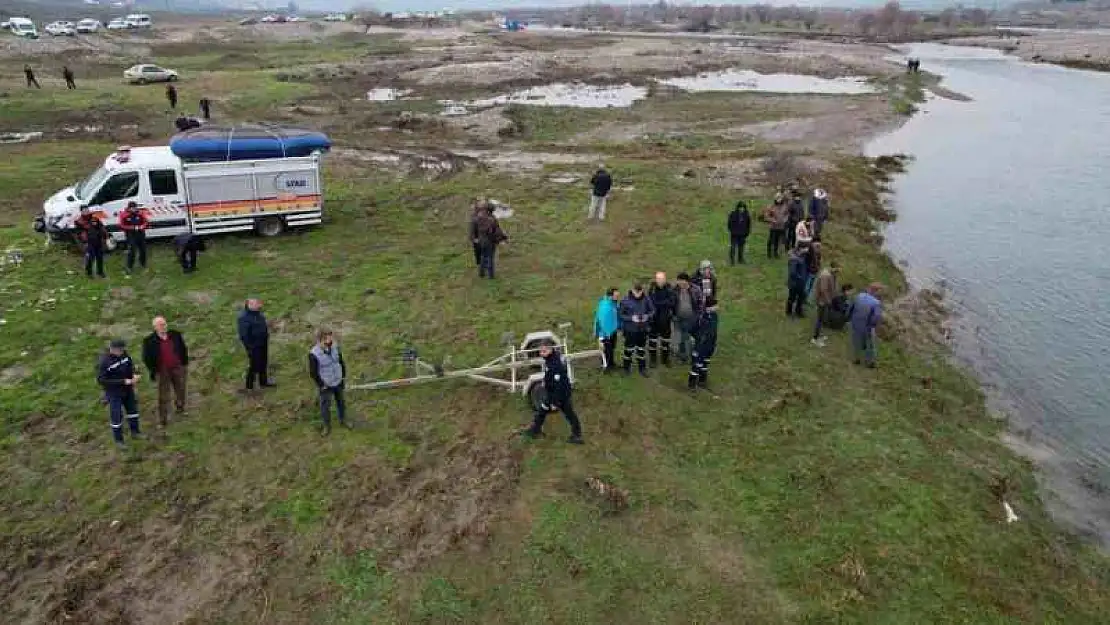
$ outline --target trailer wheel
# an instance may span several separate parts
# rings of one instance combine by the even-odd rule
[[[529,404],[533,411],[539,411],[546,400],[546,392],[542,381],[536,380],[531,383],[527,390],[527,395]]]
[[[256,231],[260,236],[267,237],[272,237],[280,235],[285,230],[285,222],[279,217],[266,217],[256,221],[255,226]]]

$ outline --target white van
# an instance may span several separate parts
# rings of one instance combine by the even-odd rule
[[[35,24],[29,18],[13,17],[8,20],[8,29],[15,35],[34,39],[39,37]]]
[[[127,16],[123,19],[129,28],[151,28],[153,24],[149,15],[145,14],[132,14]]]
[[[150,213],[149,238],[170,237],[187,232],[201,235],[252,230],[263,236],[276,236],[288,228],[322,223],[323,199],[320,155],[250,160],[186,163],[172,153],[170,146],[150,147],[121,148],[106,159],[103,165],[81,183],[61,190],[45,201],[43,214],[36,220],[35,229],[59,240],[70,238],[82,206],[87,206],[104,222],[112,236],[111,247],[125,238],[118,224],[119,215],[130,201],[136,202]]]

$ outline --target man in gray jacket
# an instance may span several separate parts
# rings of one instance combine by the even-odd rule
[[[700,288],[691,282],[689,274],[683,272],[678,275],[675,293],[675,307],[674,318],[678,343],[676,348],[677,356],[681,362],[687,362],[688,354],[692,349],[692,340],[703,306],[703,295]]]
[[[345,366],[339,346],[335,343],[333,331],[321,328],[317,333],[318,342],[309,352],[309,372],[319,391],[319,406],[323,426],[322,435],[331,434],[330,412],[332,400],[336,405],[338,419],[341,427],[350,428],[346,421],[344,393]]]

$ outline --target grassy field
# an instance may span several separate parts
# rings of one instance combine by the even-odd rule
[[[196,274],[182,276],[165,244],[153,245],[151,270],[126,279],[118,255],[109,258],[107,281],[85,281],[76,254],[43,245],[25,226],[44,196],[93,168],[113,142],[75,137],[0,148],[0,249],[22,249],[23,264],[0,266],[0,404],[4,407],[0,433],[0,609],[9,623],[175,623],[1103,623],[1110,606],[1110,567],[1103,555],[1057,532],[1038,503],[1030,467],[1003,448],[976,385],[938,353],[885,334],[877,371],[851,367],[843,335],[821,351],[808,345],[809,326],[783,317],[784,263],[764,259],[765,226],[755,225],[746,266],[726,267],[725,213],[738,198],[766,201],[765,188],[736,191],[685,177],[693,148],[648,141],[589,145],[605,152],[619,185],[604,225],[584,222],[585,188],[477,168],[444,176],[400,175],[337,159],[327,164],[327,224],[314,230],[270,240],[232,236],[214,239]],[[713,394],[688,395],[682,367],[655,369],[650,379],[606,377],[582,363],[575,397],[588,445],[564,445],[562,419],[551,419],[547,441],[525,444],[514,433],[529,417],[522,399],[491,388],[458,382],[348,397],[356,428],[321,438],[304,359],[316,326],[336,328],[355,381],[399,376],[405,346],[461,367],[493,358],[503,332],[522,334],[570,320],[576,344],[588,347],[593,306],[607,286],[625,288],[657,271],[691,271],[703,257],[715,260],[721,276],[721,332],[712,372]],[[190,415],[162,431],[155,425],[151,384],[139,389],[148,438],[117,454],[94,380],[93,361],[109,337],[123,336],[136,345],[158,313],[184,332],[192,350]],[[837,169],[820,178],[835,200],[825,257],[844,266],[842,282],[885,281],[895,295],[905,289],[901,275],[873,244],[882,179],[868,160],[829,156]],[[160,116],[158,87],[119,94],[105,82],[35,107],[22,94],[0,100],[4,122],[26,128],[107,97],[136,119]],[[244,362],[233,321],[245,296],[263,297],[273,328],[272,360],[278,388],[262,395],[239,395]],[[514,205],[496,282],[478,280],[464,232],[470,198],[486,194]],[[242,79],[259,83],[235,114],[264,115],[321,86],[275,83],[267,74],[235,70],[202,75],[208,90],[233,102]],[[529,110],[515,113],[538,144],[567,137],[569,112]],[[629,508],[614,511],[582,486],[586,477],[599,477],[629,492]],[[767,145],[713,145],[718,158],[759,156]],[[1004,489],[1021,522],[1005,525],[997,494]],[[338,143],[374,143],[368,129],[351,129]],[[722,106],[717,97],[685,103],[693,115]],[[643,110],[633,110],[609,123],[642,121]]]

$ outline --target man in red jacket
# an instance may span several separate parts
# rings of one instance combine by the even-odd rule
[[[128,247],[128,252],[126,264],[126,271],[130,273],[134,265],[136,254],[138,255],[140,266],[145,269],[147,265],[146,240],[146,231],[149,225],[149,212],[139,206],[137,202],[132,201],[127,204],[126,209],[119,215],[119,226],[124,231]]]

